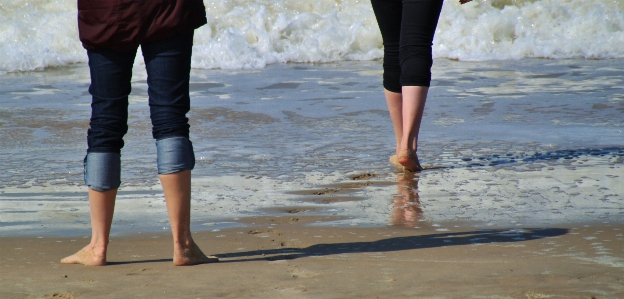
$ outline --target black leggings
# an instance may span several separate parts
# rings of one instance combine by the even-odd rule
[[[401,86],[430,86],[431,76],[431,67],[433,62],[431,49],[435,31],[444,0],[371,0],[372,5],[382,36],[384,48],[384,55],[383,66],[384,70],[383,81],[384,88],[392,92],[401,93]]]

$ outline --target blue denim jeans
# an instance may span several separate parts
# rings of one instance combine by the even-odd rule
[[[146,67],[150,113],[153,137],[156,141],[158,170],[158,174],[168,174],[193,169],[195,162],[192,144],[189,139],[189,126],[186,114],[190,109],[189,84],[193,33],[141,45]],[[120,154],[124,144],[123,138],[128,130],[127,122],[128,116],[128,96],[131,90],[132,69],[137,49],[120,52],[109,50],[88,50],[91,84],[88,90],[92,96],[92,112],[89,129],[87,133],[88,148],[84,163],[85,167],[85,182],[92,190],[105,191],[118,188],[121,182],[121,163]]]

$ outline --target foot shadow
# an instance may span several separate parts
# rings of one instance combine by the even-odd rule
[[[169,259],[156,259],[148,260],[128,261],[121,261],[107,262],[106,266],[115,266],[133,264],[153,263],[157,263],[168,262],[174,263],[172,258],[167,258]]]
[[[445,233],[391,238],[374,241],[342,243],[318,244],[303,248],[288,247],[277,249],[218,254],[216,256],[222,259],[232,259],[220,262],[241,262],[250,261],[295,259],[316,256],[325,256],[355,253],[388,252],[455,246],[496,243],[513,243],[561,236],[568,233],[568,229],[558,228],[528,228],[526,229],[509,229],[481,230],[453,233]]]

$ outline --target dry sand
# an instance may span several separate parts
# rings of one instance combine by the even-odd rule
[[[256,228],[233,229],[211,232],[203,231],[195,234],[197,241],[204,250],[221,258],[220,263],[186,267],[173,267],[171,257],[171,239],[169,235],[160,234],[113,237],[109,249],[109,267],[91,267],[59,264],[59,259],[81,248],[89,240],[81,238],[2,238],[0,244],[0,298],[624,298],[624,249],[623,225],[580,226],[541,228],[437,231],[433,228],[410,229],[393,227],[377,228],[332,228],[308,226],[317,219],[303,217],[286,219],[271,217],[245,219]]]

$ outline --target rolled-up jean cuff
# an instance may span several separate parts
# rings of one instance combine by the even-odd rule
[[[121,167],[120,154],[118,153],[104,152],[89,152],[84,159],[84,176],[85,184],[91,189],[102,192],[114,189],[118,189],[121,183]]]
[[[156,141],[157,153],[157,160],[158,174],[169,174],[187,170],[193,170],[195,163],[195,158],[192,143],[187,137],[170,137],[169,138],[161,139]]]

